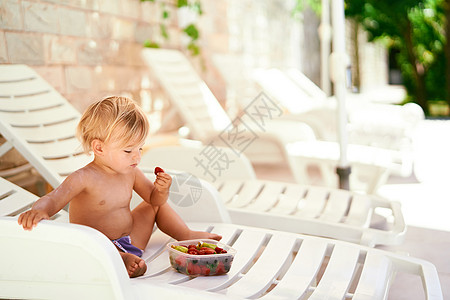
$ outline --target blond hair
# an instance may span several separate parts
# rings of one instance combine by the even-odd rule
[[[120,146],[126,146],[132,142],[138,144],[144,143],[149,131],[149,124],[146,116],[142,109],[132,100],[126,97],[111,96],[90,105],[83,114],[77,127],[77,136],[80,140],[85,152],[89,153],[91,150],[91,144],[94,139],[98,139],[105,143],[113,141],[120,141]]]

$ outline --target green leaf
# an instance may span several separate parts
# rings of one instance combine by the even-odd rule
[[[144,47],[151,48],[160,48],[159,44],[153,41],[147,40],[145,41],[144,42]]]
[[[188,44],[187,48],[190,52],[192,56],[196,56],[200,54],[200,47],[196,44],[192,42]]]
[[[166,25],[162,24],[160,24],[160,28],[161,36],[165,38],[167,41],[169,38],[169,36]]]
[[[177,2],[177,6],[178,8],[186,6],[188,6],[188,0],[178,0]]]
[[[193,40],[197,40],[199,36],[199,33],[197,27],[193,24],[189,24],[183,31]]]

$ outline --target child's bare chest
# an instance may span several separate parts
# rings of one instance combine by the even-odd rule
[[[105,179],[100,181],[92,183],[94,188],[90,194],[93,201],[94,205],[108,207],[119,207],[128,206],[132,195],[133,187],[133,181],[123,176],[117,176],[109,178],[103,178]]]

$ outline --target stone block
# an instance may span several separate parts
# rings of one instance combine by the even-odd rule
[[[141,44],[142,44],[147,40],[152,40],[152,36],[154,35],[154,28],[148,23],[138,23],[136,28],[135,35],[135,41]]]
[[[59,28],[58,17],[59,13],[56,5],[45,3],[39,3],[27,1],[23,1],[22,3],[24,14],[24,20],[25,30],[30,31],[36,32],[53,33],[59,33]]]
[[[136,68],[134,68],[127,66],[123,66],[125,67],[117,67],[115,73],[115,79],[117,83],[117,90],[130,92],[139,90],[141,85],[141,78],[137,75],[139,74]]]
[[[87,17],[85,12],[80,10],[70,8],[60,7],[58,11],[59,16],[60,30],[61,34],[65,35],[82,37],[86,37],[86,31]]]
[[[139,19],[141,6],[140,5],[141,1],[131,0],[121,0],[119,3],[120,14],[123,16],[129,17],[130,18]]]
[[[139,44],[132,42],[129,43],[123,42],[119,44],[119,46],[118,51],[114,57],[110,56],[110,61],[116,63],[114,64],[133,66],[140,66],[142,63],[141,57],[140,57],[143,46]]]
[[[147,2],[141,2],[141,4],[140,17],[141,21],[152,23],[159,23],[161,20],[162,13],[160,9],[160,3],[158,3],[146,1]]]
[[[43,41],[42,36],[37,34],[27,33],[23,33],[7,32],[5,33],[7,49],[9,56],[9,63],[22,63],[32,65],[41,65],[45,63]]]
[[[19,30],[23,28],[23,23],[20,4],[15,0],[7,0],[5,1],[0,1],[0,28],[7,29]]]
[[[78,55],[77,54],[78,60],[79,65],[89,65],[93,66],[97,65],[102,64],[103,60],[103,55],[105,47],[101,45],[105,43],[102,41],[97,42],[93,40],[84,40],[79,42],[77,49]]]
[[[109,13],[115,15],[119,15],[120,13],[120,1],[123,1],[121,0],[99,0],[99,11],[103,13]]]
[[[63,94],[66,92],[65,79],[63,67],[60,65],[47,66],[49,65],[45,66],[39,66],[33,67],[34,70],[55,89],[60,93]]]
[[[116,67],[111,65],[105,65],[99,68],[96,68],[96,72],[94,74],[94,80],[99,83],[98,84],[98,91],[103,92],[113,93],[114,95],[114,91],[117,90],[116,73]]]
[[[8,57],[6,47],[6,41],[5,37],[4,32],[0,30],[0,63],[7,63],[8,61]]]
[[[53,64],[75,64],[77,60],[76,50],[77,48],[77,42],[74,38],[65,36],[53,35],[44,35],[44,50],[46,57],[46,62]]]
[[[129,41],[134,40],[136,23],[130,20],[122,18],[115,18],[113,21],[113,25],[112,38],[116,40],[123,41]]]
[[[79,93],[94,92],[98,91],[98,82],[94,82],[94,72],[92,67],[72,66],[68,66],[70,67],[66,67],[65,72],[67,91],[67,93]]]
[[[65,2],[68,4],[68,5],[84,9],[98,11],[99,9],[99,0],[52,0],[50,1],[58,3]],[[49,1],[51,0],[46,0]]]
[[[98,39],[110,39],[112,36],[113,21],[112,23],[113,16],[99,14],[98,12],[87,13],[87,18],[86,35],[91,38]]]

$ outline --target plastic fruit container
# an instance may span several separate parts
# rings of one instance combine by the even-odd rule
[[[178,272],[191,276],[204,276],[225,274],[230,270],[232,262],[236,253],[236,250],[227,245],[214,240],[206,239],[196,239],[194,240],[187,240],[168,243],[165,247],[168,249],[171,266]],[[203,242],[216,245],[221,248],[227,251],[227,253],[198,255],[188,254],[172,248],[172,245],[179,246],[197,245],[199,242]]]

